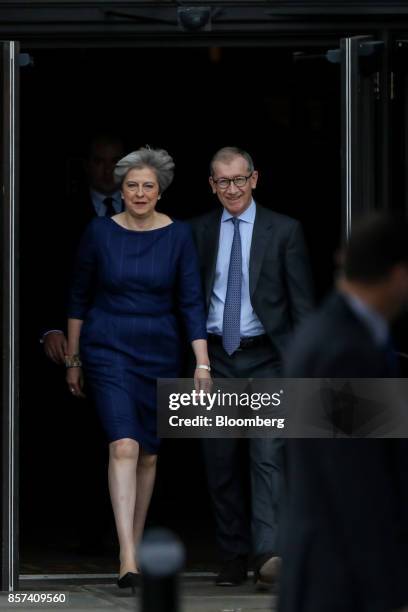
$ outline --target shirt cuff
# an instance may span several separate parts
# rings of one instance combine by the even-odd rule
[[[51,329],[49,330],[43,334],[40,340],[40,343],[43,344],[45,336],[46,336],[51,333],[56,333],[61,334],[65,333],[61,330],[57,329]]]

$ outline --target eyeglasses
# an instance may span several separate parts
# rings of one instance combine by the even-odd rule
[[[215,183],[220,189],[224,190],[228,188],[232,182],[236,187],[241,188],[245,186],[249,178],[251,178],[253,173],[251,171],[251,174],[247,176],[239,176],[232,178],[224,178],[216,179],[212,178],[213,183]]]

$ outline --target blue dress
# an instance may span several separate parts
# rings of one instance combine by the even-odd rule
[[[156,453],[159,445],[156,429],[156,379],[178,377],[182,350],[179,326],[179,318],[183,321],[189,341],[206,338],[206,321],[197,255],[189,226],[176,221],[165,227],[149,231],[136,231],[123,228],[110,218],[100,217],[93,220],[86,229],[80,244],[70,296],[68,312],[69,317],[83,320],[80,339],[80,352],[87,381],[109,442],[124,438],[134,438],[148,453]]]

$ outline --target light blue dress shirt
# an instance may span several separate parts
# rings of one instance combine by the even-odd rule
[[[219,242],[214,283],[207,322],[207,332],[213,334],[222,335],[223,314],[227,287],[230,256],[234,231],[234,224],[229,220],[233,217],[225,208],[221,218]],[[256,206],[253,199],[250,205],[239,217],[240,221],[239,227],[242,247],[242,271],[241,304],[240,333],[241,337],[249,337],[264,334],[265,330],[254,311],[250,300],[249,285],[249,275],[250,253],[254,223],[256,214]]]
[[[97,216],[106,216],[106,206],[104,203],[105,197],[111,197],[113,200],[113,206],[116,213],[120,213],[123,208],[121,199],[121,195],[119,190],[115,192],[109,196],[100,193],[94,190],[91,190],[90,193],[93,205]]]

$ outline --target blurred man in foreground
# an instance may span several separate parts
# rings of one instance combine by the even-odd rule
[[[287,441],[287,503],[285,513],[283,567],[279,612],[389,612],[404,609],[408,602],[407,524],[408,462],[408,445],[405,439],[296,439]],[[354,228],[343,257],[343,270],[335,291],[312,318],[300,328],[288,353],[285,373],[287,377],[308,378],[385,378],[398,376],[398,365],[390,343],[389,324],[408,298],[408,226],[406,220],[396,220],[383,215],[373,215]]]

